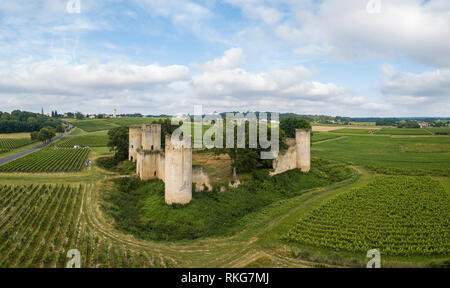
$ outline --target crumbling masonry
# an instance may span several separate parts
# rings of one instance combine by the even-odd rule
[[[129,129],[129,160],[136,162],[137,175],[143,180],[156,179],[162,179],[165,183],[165,200],[167,204],[171,204],[175,203],[182,204],[186,204],[190,202],[192,198],[192,151],[190,143],[192,141],[190,136],[181,137],[173,144],[169,135],[166,136],[165,151],[161,150],[161,124],[156,124],[144,125],[140,126],[131,126]]]
[[[161,124],[145,124],[143,125],[129,127],[129,160],[136,163],[136,171],[141,180],[160,179],[165,182],[165,200],[167,204],[188,204],[192,199],[192,190],[193,174],[192,159],[191,136],[182,136],[173,143],[170,134],[165,137],[165,152],[161,148]],[[273,163],[274,170],[273,175],[279,174],[289,170],[298,168],[305,172],[309,172],[310,168],[310,130],[297,129],[296,132],[296,139],[287,139],[288,149],[283,155],[280,153]],[[204,175],[199,175],[193,178],[201,188],[205,185]],[[198,169],[200,172],[204,170]]]
[[[289,148],[284,154],[279,154],[277,158],[273,162],[273,166],[274,170],[270,175],[275,175],[294,169],[299,168],[303,172],[310,172],[310,149],[311,145],[310,136],[310,130],[296,129],[296,135],[295,139],[287,139],[286,142]]]

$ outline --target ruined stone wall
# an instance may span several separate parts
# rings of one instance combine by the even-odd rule
[[[157,167],[158,178],[165,182],[165,156],[164,152],[160,152],[159,154],[159,158],[157,162],[158,168]]]
[[[302,172],[309,172],[310,170],[310,151],[311,149],[310,130],[298,129],[296,130],[297,164],[297,168],[300,168]]]
[[[160,173],[159,169],[160,155],[159,151],[149,151],[139,150],[137,153],[137,173],[141,180],[146,181],[150,179],[160,178]]]
[[[142,143],[141,145],[143,150],[152,151],[157,151],[161,150],[161,125],[159,124],[146,124],[142,125]]]
[[[175,203],[182,204],[188,204],[192,199],[192,157],[191,138],[190,136],[186,136],[172,143],[170,134],[166,136],[165,159],[165,200],[167,204],[171,204]]]
[[[288,138],[290,139],[286,139],[286,143],[288,146],[288,150],[283,154],[280,153],[277,158],[273,161],[273,167],[274,171],[269,174],[271,175],[275,175],[297,168],[297,159],[296,146],[295,139]]]
[[[193,169],[192,174],[193,174],[192,178],[192,182],[195,183],[195,187],[197,192],[204,191],[204,187],[206,186],[207,190],[210,191],[212,190],[212,185],[211,185],[209,177],[206,171],[203,167],[199,166],[194,166]]]
[[[142,135],[141,126],[130,126],[129,129],[129,160],[135,162],[137,159],[137,150],[141,148],[142,142]]]
[[[277,158],[273,162],[273,167],[274,171],[269,174],[274,175],[282,173],[296,168],[301,169],[302,172],[310,172],[310,130],[296,129],[296,139],[286,139],[286,143],[288,146],[288,150],[283,154],[280,153]]]

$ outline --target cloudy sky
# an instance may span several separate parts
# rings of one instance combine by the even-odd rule
[[[450,116],[450,0],[176,0],[0,0],[0,111],[22,110],[35,111],[56,109],[60,112],[77,110],[87,113],[111,112],[114,107],[121,113],[139,112],[146,114],[175,113],[192,113],[194,105],[203,105],[205,112],[239,110],[256,110],[349,116]]]

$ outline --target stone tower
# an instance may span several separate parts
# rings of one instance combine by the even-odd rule
[[[165,202],[168,204],[178,203],[176,204],[188,204],[192,199],[192,159],[191,136],[180,136],[180,139],[173,142],[170,135],[167,135],[165,145]]]
[[[146,151],[160,151],[161,149],[161,125],[159,124],[151,124],[147,125],[143,124],[141,129],[142,133],[141,135],[142,139],[141,138],[142,149]]]
[[[130,126],[129,129],[129,160],[133,162],[137,161],[137,150],[141,148],[142,144],[142,127],[140,126]]]
[[[163,156],[161,153],[161,124],[153,124],[147,125],[143,124],[141,128],[141,142],[140,147],[137,151],[137,164],[136,162],[137,173],[140,178],[145,181],[150,179],[159,178],[164,180],[163,173],[161,173],[160,162],[163,161]]]
[[[302,172],[309,172],[310,170],[310,135],[310,130],[298,129],[296,129],[296,156],[297,168],[301,169]]]

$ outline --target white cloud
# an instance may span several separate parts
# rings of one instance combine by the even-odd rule
[[[142,66],[120,63],[112,63],[104,64],[92,63],[76,65],[60,64],[43,62],[39,63],[21,63],[17,65],[9,64],[0,70],[0,97],[2,104],[0,108],[5,110],[9,108],[26,107],[35,111],[41,105],[47,106],[51,104],[61,110],[72,111],[76,109],[83,111],[98,112],[107,111],[117,106],[134,111],[145,111],[159,113],[163,113],[171,103],[180,103],[180,89],[186,90],[189,79],[189,68],[180,65],[166,66],[152,65]]]
[[[226,2],[241,7],[244,15],[245,16],[251,19],[260,21],[267,25],[274,25],[278,23],[283,19],[284,15],[282,12],[275,7],[271,7],[274,3],[267,2],[258,0],[226,0]]]
[[[388,102],[393,103],[394,106],[401,109],[408,109],[417,113],[423,113],[430,115],[448,116],[450,112],[450,69],[439,69],[416,74],[408,72],[400,72],[390,65],[384,65],[382,69],[383,79],[381,91],[385,96]]]
[[[212,72],[217,71],[221,71],[234,68],[239,67],[244,64],[245,60],[242,49],[240,48],[231,48],[225,52],[224,56],[215,59],[211,61],[206,62],[204,65],[200,65],[200,68],[205,71],[208,71]]]
[[[250,110],[310,113],[330,113],[334,114],[345,113],[350,107],[367,111],[387,110],[387,105],[367,102],[364,98],[354,96],[343,88],[332,83],[323,83],[311,80],[312,74],[307,68],[300,66],[287,69],[260,73],[251,73],[241,68],[225,65],[212,65],[229,61],[223,61],[229,58],[229,50],[221,57],[207,63],[215,69],[205,69],[203,73],[192,76],[192,87],[189,94],[192,102],[196,104],[203,104],[211,110],[225,111],[236,110]]]
[[[152,14],[156,16],[160,16],[168,18],[172,20],[175,24],[179,25],[192,24],[200,21],[211,16],[212,15],[208,8],[196,3],[190,1],[176,0],[135,0],[136,3],[148,11]]]
[[[261,9],[272,9],[284,17],[275,17],[272,23],[273,29],[266,28],[267,42],[270,43],[272,35],[291,43],[295,52],[315,56],[332,56],[336,58],[349,60],[375,58],[383,59],[400,56],[406,56],[417,61],[439,67],[450,66],[450,33],[450,2],[446,0],[433,0],[426,3],[422,0],[409,0],[381,1],[381,14],[369,14],[366,7],[368,1],[360,0],[326,0],[320,1],[306,0],[256,1],[227,0],[241,8],[244,16],[251,20],[257,19],[264,21],[272,18],[263,13],[257,13]],[[288,7],[282,10],[282,4]]]

